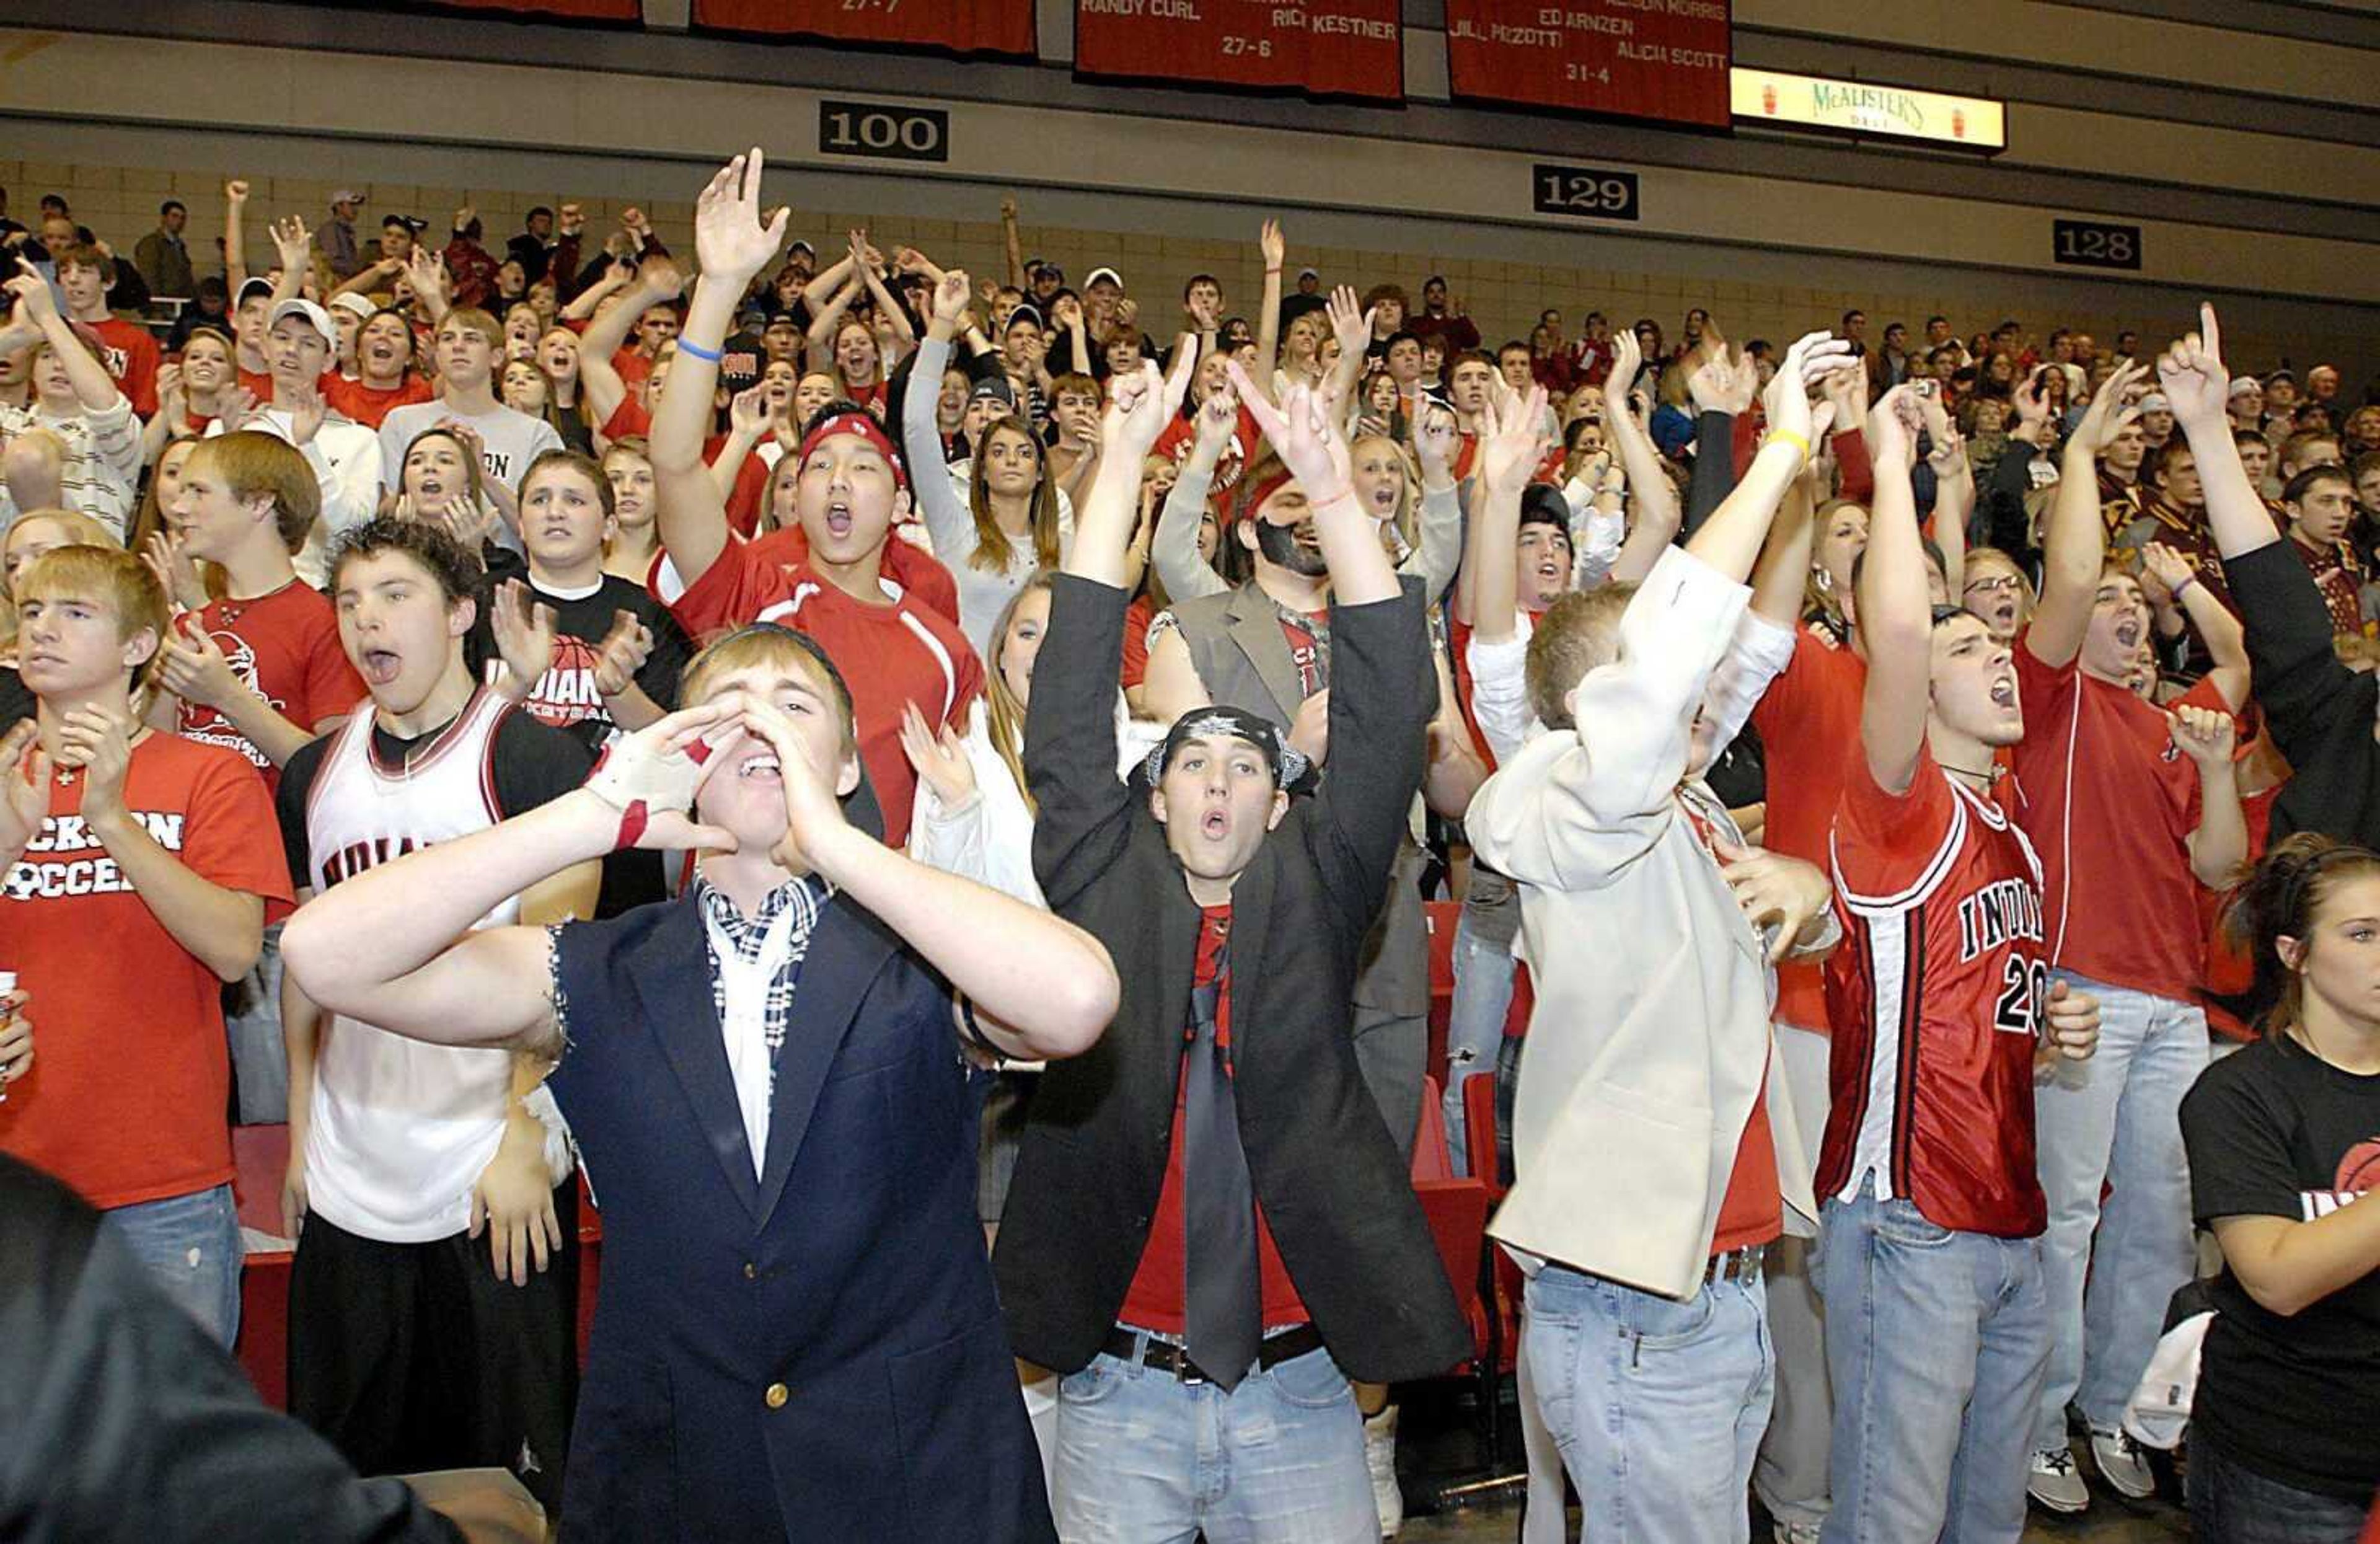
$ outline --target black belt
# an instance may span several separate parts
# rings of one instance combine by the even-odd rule
[[[1185,1384],[1209,1383],[1216,1380],[1189,1358],[1186,1348],[1148,1336],[1144,1351],[1140,1347],[1142,1333],[1119,1326],[1111,1331],[1102,1348],[1105,1354],[1127,1362],[1137,1360],[1147,1367],[1167,1371]],[[1310,1322],[1265,1338],[1258,1344],[1257,1366],[1263,1370],[1321,1348],[1324,1341]]]

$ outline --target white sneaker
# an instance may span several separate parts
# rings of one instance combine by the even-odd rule
[[[1396,1473],[1396,1436],[1399,1408],[1392,1404],[1364,1422],[1366,1459],[1374,1492],[1381,1538],[1393,1539],[1401,1530],[1403,1518],[1402,1498]]]
[[[2040,1450],[2032,1454],[2026,1489],[2031,1499],[2051,1512],[2065,1514],[2080,1514],[2088,1508],[2090,1493],[2080,1475],[2070,1447],[2060,1446],[2053,1449]]]
[[[2090,1438],[2095,1463],[2103,1480],[2123,1496],[2136,1500],[2150,1499],[2155,1492],[2155,1479],[2138,1443],[2119,1428],[2107,1429],[2093,1424]]]

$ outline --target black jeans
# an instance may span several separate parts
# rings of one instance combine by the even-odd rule
[[[2227,1457],[2211,1442],[2200,1438],[2192,1441],[2188,1457],[2188,1500],[2196,1544],[2355,1544],[2366,1521],[2368,1502],[2361,1504],[2330,1495],[2307,1491],[2264,1476]]]

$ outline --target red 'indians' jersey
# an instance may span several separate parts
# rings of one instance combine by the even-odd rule
[[[1837,906],[1846,938],[1828,963],[1831,1104],[1815,1185],[1821,1198],[1852,1198],[1867,1185],[1879,1196],[1909,1198],[1937,1226],[2007,1237],[2035,1236],[2046,1227],[2045,1201],[2036,1177],[2033,1077],[2036,1019],[2048,990],[2039,865],[2026,838],[1997,806],[1952,782],[1924,749],[1909,793],[1896,797],[1876,784],[1863,758],[1854,755],[1830,839]]]

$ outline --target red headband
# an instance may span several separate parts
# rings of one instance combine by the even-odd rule
[[[1257,519],[1262,505],[1281,489],[1293,480],[1293,474],[1283,466],[1273,476],[1249,485],[1242,507],[1242,518]]]
[[[866,441],[884,457],[895,480],[896,488],[906,490],[907,480],[902,459],[893,444],[873,415],[864,410],[843,412],[815,424],[804,437],[798,454],[804,462],[815,447],[828,437],[842,434],[855,434]]]

